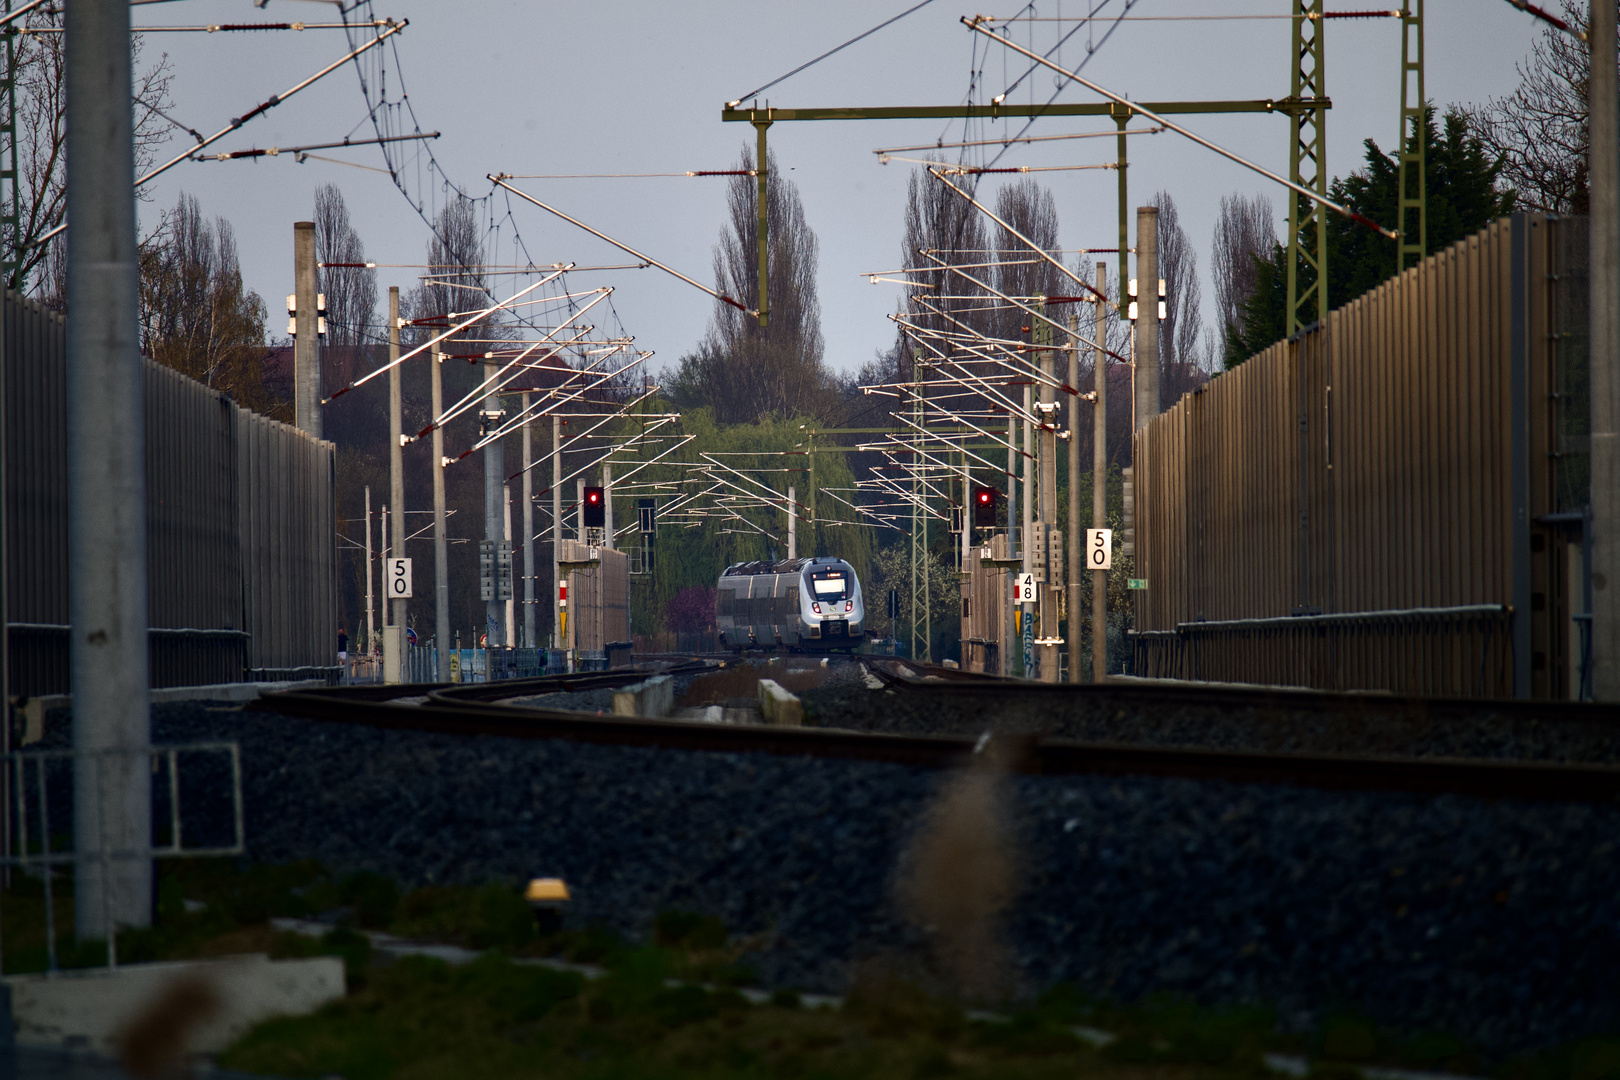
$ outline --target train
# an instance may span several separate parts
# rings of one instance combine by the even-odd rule
[[[750,647],[855,651],[865,640],[864,603],[858,577],[850,564],[834,556],[739,563],[727,567],[719,577],[716,594],[716,621],[722,646],[739,652]]]

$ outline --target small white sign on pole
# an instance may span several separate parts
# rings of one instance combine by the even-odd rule
[[[1086,554],[1086,568],[1094,570],[1107,570],[1111,568],[1111,530],[1105,529],[1087,529]]]
[[[390,599],[412,599],[412,560],[408,558],[390,558],[387,562],[385,595]]]
[[[1034,573],[1022,573],[1015,576],[1013,602],[1018,603],[1035,603],[1038,599],[1036,579]]]

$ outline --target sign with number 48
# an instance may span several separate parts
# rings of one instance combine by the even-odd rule
[[[1111,568],[1111,529],[1091,529],[1086,531],[1086,568],[1094,570],[1107,570]]]
[[[1034,603],[1038,602],[1036,578],[1033,573],[1022,573],[1015,576],[1014,580],[1013,603]]]
[[[412,599],[412,560],[408,558],[391,558],[386,561],[386,596],[390,599]]]

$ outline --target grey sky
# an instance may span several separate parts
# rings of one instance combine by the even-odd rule
[[[442,130],[433,153],[470,195],[489,192],[485,174],[663,172],[732,167],[753,129],[719,121],[722,104],[909,6],[905,3],[634,2],[528,3],[509,0],[377,0],[376,14],[410,19],[397,44],[406,89],[424,130]],[[840,371],[857,367],[890,343],[898,286],[869,284],[859,273],[898,267],[908,164],[876,162],[875,148],[963,138],[962,122],[776,123],[770,139],[822,244],[819,280],[828,361]],[[142,217],[149,222],[184,189],[235,225],[246,283],[266,298],[274,332],[283,331],[282,300],[291,289],[291,223],[310,216],[315,186],[341,184],[370,259],[382,263],[422,262],[428,230],[384,174],[284,156],[255,162],[185,163],[158,179]],[[937,0],[930,6],[767,92],[772,106],[955,104],[967,99],[974,56],[982,57],[984,81],[972,100],[986,102],[1025,66],[964,28],[958,18],[984,11],[984,0]],[[1123,23],[1083,70],[1088,78],[1136,100],[1282,98],[1290,92],[1288,21],[1270,20]],[[339,31],[272,34],[163,34],[147,39],[146,59],[166,51],[174,67],[175,117],[207,133],[344,54]],[[712,284],[712,250],[723,220],[725,179],[516,180],[525,190],[699,280]],[[1437,104],[1479,101],[1510,91],[1540,26],[1501,0],[1427,0],[1427,94]],[[1389,148],[1397,134],[1399,35],[1395,19],[1328,23],[1329,170],[1341,176],[1359,165],[1364,138]],[[1173,194],[1200,259],[1206,314],[1212,300],[1207,254],[1219,198],[1234,191],[1266,193],[1284,215],[1285,190],[1166,132],[1131,140],[1131,206],[1163,188]],[[700,338],[712,310],[709,297],[653,269],[597,275],[618,288],[613,305],[641,347],[656,350],[655,368],[676,360]],[[371,135],[355,73],[347,67],[210,149],[309,143]],[[1065,248],[1106,246],[1116,237],[1115,174],[1102,170],[1035,174],[1057,197]],[[135,8],[140,25],[334,18],[326,3],[273,0],[261,11],[242,0],[191,0]],[[1190,128],[1282,174],[1288,167],[1288,122],[1280,115],[1186,118]],[[516,206],[515,221],[536,261],[620,262],[621,253],[536,209]],[[1136,0],[1132,15],[1287,13],[1285,0]],[[1010,149],[1000,165],[1082,164],[1113,160],[1113,139]],[[1107,122],[1039,120],[1031,135],[1103,129]],[[1052,23],[1021,23],[1018,37],[1042,50],[1056,38]],[[1012,100],[1050,97],[1053,77],[1040,72],[1013,93]],[[375,147],[323,153],[374,167],[383,164]],[[413,286],[415,270],[382,269],[378,286]],[[1085,0],[1047,1],[1038,14],[1074,16]],[[1084,30],[1061,53],[1068,66],[1084,59]],[[1003,122],[967,136],[981,139],[1017,129]],[[509,227],[496,261],[513,261]],[[1058,100],[1096,100],[1075,87]]]

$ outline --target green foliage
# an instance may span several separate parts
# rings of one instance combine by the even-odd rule
[[[898,638],[904,651],[909,649],[912,619],[920,616],[922,599],[928,602],[931,628],[931,645],[934,661],[960,654],[960,580],[947,551],[928,551],[923,580],[926,593],[914,588],[909,537],[902,537],[876,552],[871,561],[871,574],[864,581],[868,631]],[[899,592],[900,616],[897,622],[889,618],[887,612],[887,593],[891,588]]]
[[[797,539],[800,556],[825,555],[846,558],[865,583],[872,551],[871,531],[858,525],[855,512],[824,491],[829,488],[850,501],[855,480],[845,453],[814,452],[806,430],[818,426],[810,418],[768,419],[755,424],[720,425],[710,410],[701,408],[684,413],[679,423],[681,433],[695,437],[676,454],[682,462],[702,461],[704,452],[784,496],[791,485],[799,505],[814,508],[815,522],[807,522],[801,509]],[[665,633],[664,609],[679,591],[691,586],[713,587],[723,568],[734,563],[786,555],[786,522],[781,512],[741,511],[746,520],[710,521],[695,529],[660,522],[652,576],[632,580],[632,630],[639,634]],[[651,465],[637,475],[636,480],[703,482],[680,466]]]
[[[1501,164],[1469,126],[1468,118],[1458,111],[1447,111],[1440,129],[1433,106],[1425,110],[1424,143],[1427,208],[1425,255],[1435,253],[1472,234],[1514,209],[1515,194],[1497,188]],[[1396,275],[1396,242],[1334,212],[1326,215],[1329,309],[1339,308]],[[1243,308],[1242,325],[1230,337],[1224,365],[1229,369],[1287,336],[1287,249],[1278,245],[1269,261],[1260,259],[1256,289]],[[1329,197],[1384,227],[1397,228],[1399,162],[1367,139],[1363,168],[1347,177],[1332,180]],[[1303,261],[1299,277],[1302,291],[1312,279]]]
[[[373,872],[358,872],[344,878],[340,887],[341,899],[353,909],[355,921],[362,927],[369,929],[380,929],[393,921],[400,899],[398,886],[390,877]]]
[[[655,939],[658,944],[667,946],[684,944],[694,948],[719,948],[725,944],[728,936],[724,923],[714,916],[705,916],[687,912],[667,911],[658,916],[655,925]]]

